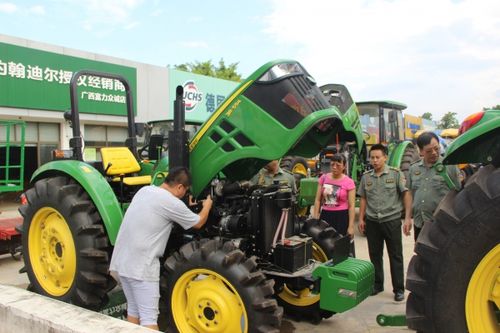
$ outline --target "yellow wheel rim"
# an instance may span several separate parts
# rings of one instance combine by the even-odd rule
[[[207,269],[193,269],[183,274],[175,283],[172,294],[171,305],[173,317],[176,325],[179,332],[187,333],[190,332],[208,332],[212,333],[225,332],[248,332],[248,320],[246,310],[243,302],[237,291],[229,281],[219,274]]]
[[[302,163],[298,163],[293,166],[292,171],[293,174],[300,174],[304,176],[305,178],[307,175],[307,169]]]
[[[61,296],[68,292],[72,285],[75,277],[76,269],[76,252],[72,234],[66,221],[62,215],[55,209],[50,207],[44,207],[37,211],[32,220],[29,230],[28,239],[29,257],[31,265],[37,281],[40,285],[42,289],[52,296]]]
[[[466,317],[468,328],[471,333],[493,333],[498,332],[499,327],[499,323],[496,316],[495,309],[500,309],[500,244],[487,253],[487,254],[480,262],[474,271],[468,286],[466,296]]]
[[[285,284],[283,290],[277,295],[285,302],[296,306],[303,307],[308,306],[314,304],[320,300],[320,295],[312,292],[309,288],[305,288],[301,290],[293,290]],[[313,241],[313,250],[312,255],[314,260],[321,262],[327,262],[328,258],[322,249]]]

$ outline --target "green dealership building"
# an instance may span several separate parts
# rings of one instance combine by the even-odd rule
[[[163,67],[52,45],[0,34],[0,120],[22,120],[26,122],[25,140],[26,144],[25,170],[27,178],[40,165],[52,159],[52,150],[59,148],[66,149],[72,134],[70,125],[63,117],[63,113],[70,109],[69,83],[73,74],[83,69],[118,74],[126,78],[131,87],[137,122],[172,119],[175,90],[178,85],[184,86],[187,121],[204,121],[231,92],[237,86],[236,82],[222,80]],[[127,123],[124,87],[119,81],[95,76],[82,76],[77,82],[80,114],[80,128],[87,151],[98,151],[100,147],[122,145],[127,135]],[[20,130],[10,132],[10,142],[19,141]],[[6,133],[0,133],[0,141],[6,137]]]

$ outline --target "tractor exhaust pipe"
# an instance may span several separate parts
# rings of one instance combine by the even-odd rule
[[[174,102],[174,124],[173,131],[169,131],[168,144],[169,168],[176,167],[185,167],[189,168],[188,132],[185,129],[185,103],[183,98],[184,90],[182,86],[177,86],[176,91],[176,98]]]

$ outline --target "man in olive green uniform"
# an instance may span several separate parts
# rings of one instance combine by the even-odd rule
[[[295,178],[292,174],[287,172],[280,168],[278,160],[274,160],[270,162],[253,177],[249,182],[253,185],[261,185],[266,186],[271,185],[277,182],[280,184],[285,184],[291,187],[293,192],[295,193],[297,189],[296,188]]]
[[[424,132],[417,138],[417,142],[422,158],[421,160],[411,165],[409,173],[408,186],[412,194],[413,200],[412,210],[414,223],[414,239],[416,240],[424,224],[433,220],[433,214],[439,203],[442,199],[452,188],[456,189],[460,189],[459,171],[457,167],[452,165],[442,166],[442,158],[440,155],[440,149],[439,140],[436,134],[432,132]]]
[[[385,240],[389,257],[392,283],[395,301],[404,301],[404,271],[401,228],[401,214],[404,203],[405,213],[405,221],[403,228],[404,235],[409,235],[412,226],[411,215],[411,195],[408,190],[404,175],[400,170],[386,165],[387,155],[387,148],[380,144],[374,144],[370,151],[370,159],[373,169],[363,175],[358,191],[360,197],[359,220],[358,228],[361,233],[366,233],[370,259],[375,269],[375,281],[372,296],[384,290],[383,252]]]

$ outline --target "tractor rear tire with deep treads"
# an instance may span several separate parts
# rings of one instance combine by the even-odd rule
[[[21,206],[19,210],[24,219],[22,230],[23,255],[25,263],[25,269],[29,277],[31,290],[43,295],[90,309],[97,310],[107,301],[107,292],[117,284],[108,273],[111,248],[100,216],[95,206],[83,188],[73,180],[67,177],[58,176],[39,180],[26,193],[27,205]]]
[[[411,164],[419,160],[420,158],[417,147],[412,145],[408,145],[405,150],[402,158],[401,163],[399,168],[404,174],[406,179],[408,179],[409,175],[409,171]]]
[[[281,159],[280,163],[280,167],[285,170],[289,172],[293,175],[296,182],[297,188],[300,188],[300,179],[307,177],[308,164],[306,159],[302,157],[298,156],[286,156]]]
[[[403,173],[405,177],[406,182],[408,182],[409,176],[409,171],[411,164],[419,160],[420,160],[420,155],[419,155],[417,147],[412,145],[408,145],[405,149],[399,168]],[[402,219],[404,219],[405,211],[403,208],[402,213]]]
[[[236,248],[232,242],[224,242],[219,239],[205,239],[185,244],[165,261],[166,290],[161,290],[166,300],[168,332],[178,331],[183,333],[200,332],[220,333],[225,332],[258,332],[262,333],[271,332],[279,333],[283,311],[274,298],[274,280],[267,280],[265,275],[258,269],[255,258],[246,258],[243,252]]]
[[[498,332],[499,324],[495,311],[498,311],[500,283],[498,279],[500,272],[500,168],[489,165],[482,168],[470,178],[463,190],[459,192],[452,191],[442,200],[435,213],[435,222],[425,225],[418,239],[415,249],[416,255],[411,259],[408,270],[406,286],[410,291],[406,311],[408,327],[421,332],[430,333],[452,332],[457,333],[489,333]]]
[[[299,174],[305,177],[307,173],[308,164],[306,159],[302,157],[298,156],[286,156],[281,159],[280,163],[280,167],[288,171],[293,174]]]
[[[294,290],[285,284],[280,287],[280,291],[277,298],[279,303],[284,309],[286,314],[291,316],[295,319],[300,320],[307,320],[317,325],[322,319],[331,317],[335,312],[320,309],[320,295],[307,288],[302,290]],[[335,249],[335,240],[341,237],[327,222],[320,220],[310,220],[305,222],[302,232],[313,238],[313,259],[320,262],[325,262],[333,257]]]

